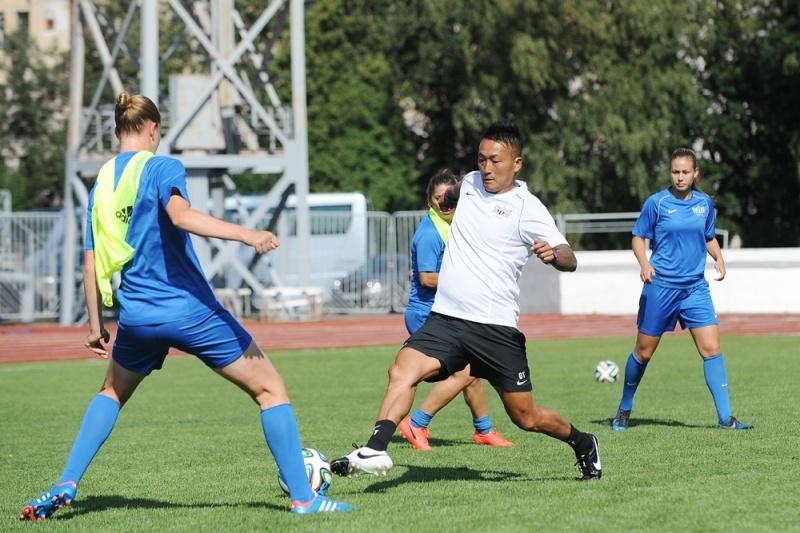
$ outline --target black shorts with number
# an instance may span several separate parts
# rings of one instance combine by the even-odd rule
[[[504,391],[531,391],[532,387],[527,359],[524,334],[514,327],[479,323],[432,312],[423,326],[405,342],[404,347],[415,349],[428,356],[438,359],[442,364],[442,375],[428,381],[439,381],[462,369],[469,364],[471,368],[470,375],[486,379],[494,386]]]

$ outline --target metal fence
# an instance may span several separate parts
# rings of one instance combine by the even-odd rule
[[[640,212],[617,212],[609,213],[556,214],[554,218],[560,231],[573,244],[580,244],[579,248],[588,249],[613,249],[615,244],[621,244],[622,248],[628,248],[630,244],[630,233],[634,223],[639,216]],[[724,250],[728,247],[729,231],[724,229],[717,228],[716,233]],[[615,242],[608,239],[607,236],[623,237]],[[606,238],[596,239],[590,238],[598,236]]]
[[[239,261],[264,288],[260,293],[249,289],[234,268],[211,280],[221,300],[239,316],[258,316],[269,319],[293,319],[317,315],[321,312],[343,314],[402,312],[405,308],[410,288],[410,242],[426,211],[404,211],[395,213],[369,212],[363,215],[336,213],[311,213],[311,230],[309,267],[311,287],[298,288],[294,213],[281,217],[276,230],[282,246],[276,251],[261,257],[244,247]],[[57,319],[59,311],[60,268],[63,252],[63,215],[59,213],[24,213],[0,213],[0,321],[24,321]],[[637,212],[587,215],[556,215],[555,219],[562,232],[572,240],[587,234],[629,233]],[[718,230],[723,242],[723,247],[727,247],[727,230]],[[82,250],[72,250],[79,258]]]
[[[59,268],[61,263],[63,234],[62,214],[58,213],[0,213],[0,321],[20,321],[27,322],[39,319],[54,319],[58,317],[59,307]]]
[[[332,281],[325,304],[326,311],[333,313],[384,313],[399,309],[398,305],[405,306],[410,278],[410,270],[408,254],[398,250],[398,244],[401,240],[397,233],[397,215],[379,212],[370,212],[367,216],[368,231],[367,236],[366,260],[363,264]]]

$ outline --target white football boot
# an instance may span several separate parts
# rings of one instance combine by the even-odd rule
[[[374,475],[385,475],[393,465],[393,461],[386,451],[378,451],[364,446],[357,448],[352,452],[345,456],[330,462],[332,472],[340,476],[350,476],[363,473]]]

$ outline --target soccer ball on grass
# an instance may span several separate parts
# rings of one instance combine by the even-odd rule
[[[303,448],[302,451],[306,474],[309,480],[311,487],[315,494],[325,494],[331,484],[332,476],[329,462],[325,455],[313,448]],[[281,488],[286,494],[289,494],[289,490],[284,479],[279,473],[278,481]]]
[[[612,361],[600,361],[595,368],[595,381],[602,383],[612,383],[616,381],[619,371],[617,364]]]

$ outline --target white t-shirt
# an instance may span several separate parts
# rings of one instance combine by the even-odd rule
[[[432,312],[481,323],[516,327],[519,319],[519,277],[532,252],[533,241],[545,241],[553,247],[567,242],[557,228],[551,215],[539,199],[529,192],[524,182],[516,181],[516,188],[501,194],[488,193],[484,188],[480,172],[474,171],[463,177],[458,205],[451,227],[448,243],[445,250]]]

